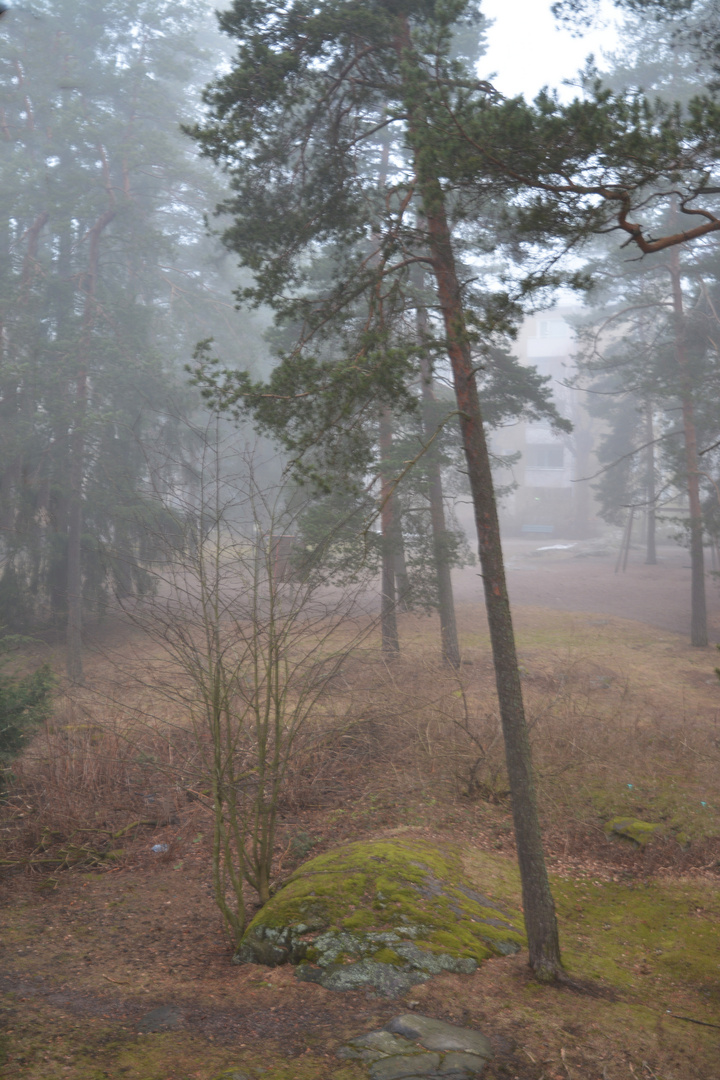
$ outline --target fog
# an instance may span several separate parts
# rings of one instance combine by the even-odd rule
[[[719,821],[716,642],[720,641],[720,28],[712,0],[561,0],[557,3],[394,0],[211,4],[174,0],[28,0],[0,8],[0,863],[18,947],[8,962],[9,1016],[21,991],[40,1013],[0,1038],[0,1076],[104,1075],[309,1080],[404,1077],[420,1053],[423,1075],[494,1076],[689,1080],[709,1076],[712,1050],[683,1030],[669,1038],[641,1012],[717,1028],[718,972],[688,942],[716,918]],[[595,1037],[549,994],[598,1002]],[[60,990],[50,992],[31,951],[45,926]],[[40,1050],[31,1031],[58,1022],[58,1039]],[[83,1045],[71,1016],[104,1031]],[[350,890],[330,901],[332,874]],[[648,912],[632,891],[642,878]]]

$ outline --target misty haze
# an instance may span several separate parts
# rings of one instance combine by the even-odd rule
[[[29,0],[0,6],[0,1076],[21,1080],[474,1080],[720,1080],[720,731],[720,16],[713,0],[452,0],[224,0],[218,9],[181,0]]]

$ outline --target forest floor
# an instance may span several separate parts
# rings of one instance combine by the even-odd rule
[[[540,987],[529,979],[525,955],[489,960],[472,976],[440,975],[395,1002],[358,992],[339,994],[294,979],[292,968],[234,967],[210,890],[209,815],[201,799],[163,768],[179,750],[163,737],[159,705],[150,708],[151,688],[128,688],[126,666],[112,658],[137,653],[137,643],[110,626],[95,635],[105,650],[88,663],[88,688],[58,701],[56,717],[16,768],[17,789],[2,811],[0,855],[8,868],[0,885],[0,1077],[15,1080],[116,1080],[210,1080],[229,1069],[263,1080],[362,1080],[364,1068],[335,1058],[338,1045],[410,1009],[483,1031],[496,1049],[487,1080],[720,1080],[720,689],[715,648],[692,649],[683,635],[683,566],[631,567],[618,584],[605,555],[573,559],[567,550],[534,556],[521,547],[509,555],[518,639],[536,759],[545,837],[567,971],[581,989]],[[518,903],[518,880],[494,705],[486,626],[469,570],[458,613],[465,663],[454,683],[437,668],[435,619],[402,616],[403,656],[389,668],[371,657],[347,679],[341,729],[327,728],[327,761],[312,752],[291,779],[275,855],[277,880],[305,858],[346,840],[406,834],[461,846],[467,871],[489,894]],[[607,838],[602,825],[620,813],[663,825],[644,850]],[[576,575],[595,607],[581,612],[554,587]],[[156,718],[151,734],[131,724],[120,709],[131,697]],[[166,1006],[168,1031],[144,1031],[144,1016]],[[661,599],[650,572],[678,578]],[[621,593],[636,615],[623,618],[612,608]],[[471,714],[452,710],[464,693]],[[544,567],[529,580],[525,563]],[[61,870],[58,852],[75,853]],[[711,584],[713,620],[719,606]]]

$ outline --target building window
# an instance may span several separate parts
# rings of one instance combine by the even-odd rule
[[[558,444],[535,444],[526,446],[525,455],[527,468],[559,469],[563,469],[564,457],[563,446]]]
[[[564,321],[558,320],[539,320],[539,336],[542,338],[567,338],[569,335],[569,327]]]

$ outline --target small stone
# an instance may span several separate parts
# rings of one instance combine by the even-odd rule
[[[218,1075],[214,1080],[251,1080],[251,1077],[246,1073],[242,1071],[234,1069],[230,1069]]]
[[[295,972],[295,977],[300,981],[313,982],[311,983],[322,984],[322,979],[325,973],[323,969],[309,963],[305,963],[296,967]]]
[[[430,1074],[437,1072],[440,1064],[440,1055],[431,1053],[421,1054],[416,1053],[408,1055],[398,1055],[380,1060],[370,1065],[370,1072],[371,1080],[404,1080],[409,1077],[426,1077]]]
[[[182,1015],[177,1008],[170,1006],[161,1006],[150,1011],[139,1020],[137,1027],[138,1032],[144,1033],[179,1030],[182,1026]]]
[[[400,1015],[392,1020],[385,1026],[385,1030],[415,1041],[428,1050],[447,1051],[462,1051],[480,1056],[487,1059],[492,1058],[492,1050],[488,1039],[479,1032],[454,1026],[438,1020],[413,1013]]]

